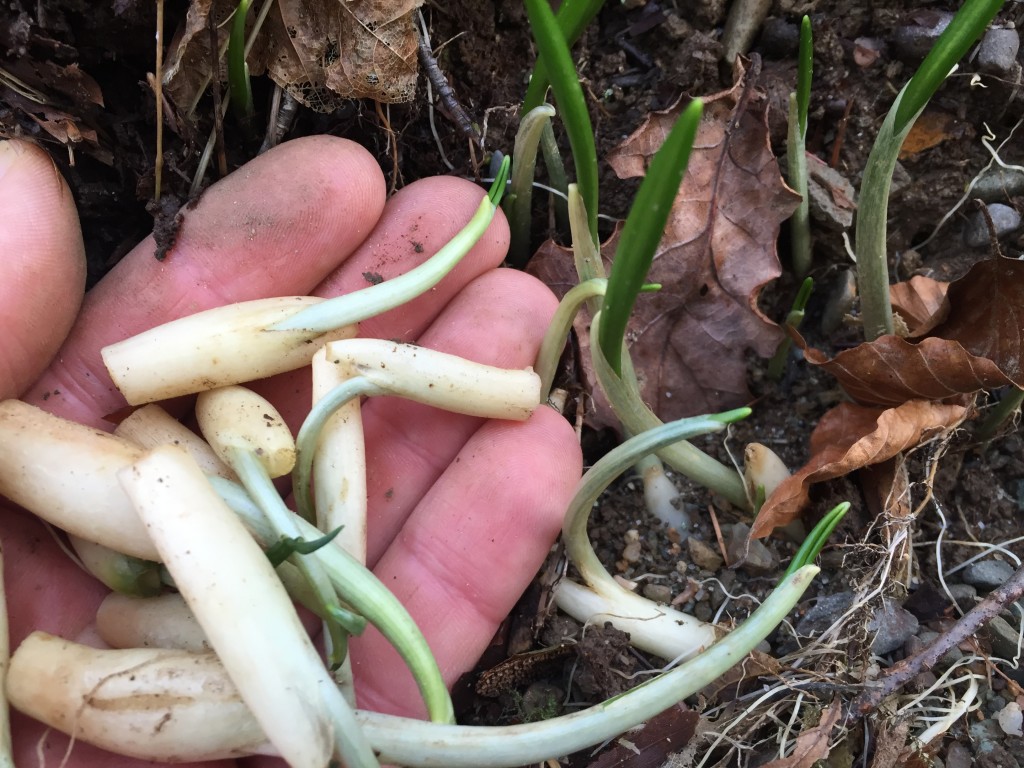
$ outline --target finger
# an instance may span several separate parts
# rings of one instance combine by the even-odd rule
[[[541,406],[526,423],[490,421],[475,434],[411,516],[374,571],[395,592],[424,633],[449,686],[474,665],[502,621],[540,567],[555,538],[581,470],[581,454],[570,424],[551,409]],[[373,628],[350,642],[360,708],[421,718],[424,713],[414,682],[394,650]]]
[[[483,199],[484,191],[475,184],[455,177],[434,177],[411,183],[389,199],[375,229],[356,251],[315,289],[314,295],[332,297],[350,293],[382,280],[389,280],[407,272],[432,256],[469,222]],[[453,297],[475,278],[499,265],[507,252],[509,235],[507,223],[500,209],[483,235],[453,270],[436,286],[421,296],[393,310],[360,323],[360,336],[413,342]],[[276,377],[254,387],[273,402],[293,431],[297,431],[309,410],[310,374],[306,369]]]
[[[372,398],[363,409],[366,440],[368,507],[368,562],[373,565],[397,534],[404,521],[484,420],[478,418],[450,413],[409,401],[392,398]],[[521,369],[533,365],[547,324],[558,303],[546,286],[523,272],[502,269],[489,271],[465,288],[418,340],[420,345],[502,368]]]
[[[19,140],[0,141],[0,209],[3,213],[0,229],[0,399],[16,397],[35,380],[50,361],[67,334],[78,310],[84,289],[86,271],[84,247],[77,212],[69,189],[48,155],[35,145]]]
[[[384,203],[384,180],[373,158],[365,150],[348,140],[320,136],[290,141],[260,156],[206,191],[195,208],[186,212],[176,243],[163,262],[155,260],[153,237],[145,239],[86,298],[80,319],[61,352],[61,360],[31,389],[28,399],[57,413],[88,424],[103,426],[103,416],[124,407],[124,401],[108,377],[100,358],[100,348],[164,322],[227,303],[265,297],[308,293],[361,243],[377,221]]]

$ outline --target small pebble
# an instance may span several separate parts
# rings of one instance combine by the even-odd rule
[[[777,559],[772,551],[759,539],[749,539],[750,528],[744,524],[738,523],[731,527],[727,548],[730,562],[751,574],[766,574],[774,571],[778,564]]]
[[[978,592],[976,587],[970,584],[962,583],[960,584],[949,584],[949,591],[957,605],[960,609],[966,611],[973,608],[978,598]]]
[[[1024,736],[1024,714],[1019,704],[1014,701],[1007,704],[996,714],[996,719],[1001,728],[1006,734],[1014,736]]]
[[[872,643],[872,652],[880,656],[888,654],[902,647],[910,636],[916,633],[919,628],[919,623],[916,617],[893,600],[883,599],[883,603],[874,613],[868,624],[868,631],[874,633],[874,639]]]
[[[641,544],[639,538],[639,532],[635,529],[630,529],[625,533],[624,538],[626,545],[622,551],[622,559],[628,563],[635,563],[640,560],[641,552]]]
[[[706,543],[692,536],[687,539],[687,544],[691,561],[696,564],[699,568],[712,572],[717,572],[719,568],[723,565],[723,559],[713,548]]]
[[[982,72],[998,76],[1004,76],[1010,73],[1015,63],[1020,44],[1020,38],[1016,29],[1005,28],[1001,29],[993,28],[984,35],[977,58],[977,65]]]
[[[911,24],[898,29],[896,33],[894,50],[903,60],[914,61],[923,60],[932,48],[934,43],[953,19],[953,13],[943,11],[921,10],[911,15]]]
[[[803,636],[817,636],[833,625],[853,604],[854,596],[852,592],[841,592],[820,598],[810,610],[801,618],[796,627],[797,634]]]
[[[669,586],[663,584],[647,583],[643,589],[643,595],[647,598],[655,602],[666,604],[670,603],[672,599],[672,592]]]
[[[1001,586],[1012,577],[1014,569],[1007,562],[999,560],[984,560],[973,563],[964,569],[962,577],[965,583],[974,586],[981,591],[990,591]]]
[[[1021,222],[1021,216],[1014,208],[1000,203],[993,203],[987,206],[997,238],[1001,238],[1017,229]],[[964,240],[967,245],[973,247],[982,247],[988,245],[990,241],[990,235],[987,223],[981,211],[975,211],[969,217],[964,232]]]
[[[994,656],[1008,660],[1012,659],[1017,655],[1020,636],[1017,629],[1000,617],[996,616],[985,625],[992,644],[992,652]]]
[[[951,741],[946,748],[946,755],[945,764],[946,768],[971,768],[973,764],[973,758],[968,747],[956,741]]]

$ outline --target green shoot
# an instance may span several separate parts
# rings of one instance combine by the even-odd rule
[[[886,239],[888,200],[892,177],[902,144],[925,106],[956,64],[965,54],[1003,5],[1004,0],[967,0],[937,41],[917,72],[898,95],[883,124],[867,161],[860,190],[856,228],[856,240],[858,283],[865,337],[869,341],[894,332],[889,286]]]
[[[503,196],[508,178],[510,160],[506,157],[485,198],[470,222],[431,258],[408,272],[391,280],[318,303],[271,326],[268,330],[303,330],[322,333],[375,316],[410,301],[436,285],[472,248],[487,229]]]
[[[504,209],[509,222],[511,240],[508,253],[508,262],[518,269],[524,267],[529,257],[532,193],[537,150],[544,127],[549,125],[550,120],[555,114],[554,108],[545,103],[531,110],[522,118],[516,136],[513,155],[515,163],[512,169],[510,191],[504,202]]]
[[[232,22],[228,50],[228,69],[229,91],[232,105],[239,120],[246,124],[250,123],[254,114],[253,100],[248,67],[246,61],[245,28],[251,0],[239,0]]]
[[[702,101],[694,100],[685,108],[650,164],[623,228],[602,309],[604,318],[597,341],[613,371],[622,377],[622,348],[627,324],[637,296],[649,270],[687,166],[702,114]]]
[[[799,328],[803,320],[807,303],[813,289],[813,278],[807,277],[803,282],[794,301],[785,321],[785,326],[795,330]],[[776,352],[770,361],[767,369],[768,375],[772,380],[777,381],[781,378],[789,352],[792,346],[792,339],[787,335],[780,344]]]
[[[784,575],[784,580],[804,567],[812,564],[823,548],[828,538],[848,511],[851,506],[849,502],[842,502],[827,513],[806,538],[796,554]]]
[[[990,440],[1019,412],[1024,401],[1024,391],[1011,386],[999,401],[989,411],[976,430],[977,438],[984,441]]]
[[[799,56],[798,61],[798,83],[796,91],[800,132],[804,138],[806,135],[813,67],[813,38],[810,18],[804,15],[801,22]]]
[[[586,27],[603,6],[603,0],[568,0],[561,4],[556,15],[556,22],[567,47],[574,45]],[[548,73],[547,62],[542,52],[538,57],[523,101],[522,114],[526,114],[542,104],[548,87],[551,83]]]
[[[343,528],[339,525],[336,529],[314,540],[306,540],[299,537],[283,537],[264,552],[275,568],[294,554],[306,555],[312,553],[334,540]]]
[[[545,62],[551,77],[551,86],[564,121],[572,150],[579,187],[587,209],[590,235],[597,243],[598,175],[596,151],[593,131],[584,96],[567,43],[546,0],[526,0],[526,8],[539,55]]]
[[[792,248],[792,262],[794,271],[798,277],[803,277],[810,271],[811,259],[811,249],[807,168],[806,161],[806,136],[813,61],[813,45],[810,19],[805,14],[801,25],[797,90],[790,95],[788,120],[789,126],[787,141],[787,160],[789,181],[797,193],[801,195],[801,203],[791,218]]]

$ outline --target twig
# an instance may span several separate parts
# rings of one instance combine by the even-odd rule
[[[953,625],[951,629],[938,637],[935,641],[918,653],[893,665],[880,680],[864,691],[852,704],[851,711],[866,714],[877,708],[884,699],[905,685],[922,671],[935,665],[941,657],[977,632],[980,627],[1002,612],[1008,605],[1024,596],[1024,567],[1020,567],[1002,586],[993,591]]]
[[[477,147],[482,148],[482,140],[473,123],[460,104],[446,77],[440,68],[431,50],[430,40],[425,21],[420,12],[420,22],[421,32],[418,43],[418,54],[420,63],[429,81],[437,91],[439,99],[446,111],[461,133]]]
[[[157,16],[156,21],[155,84],[156,114],[156,141],[154,175],[155,182],[154,191],[154,200],[159,202],[161,195],[163,160],[163,97],[162,93],[163,63],[163,37],[164,9],[163,0],[157,0],[156,7]]]

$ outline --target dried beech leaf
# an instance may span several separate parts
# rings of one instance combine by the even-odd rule
[[[408,101],[414,96],[417,71],[417,40],[412,17],[421,0],[280,0],[274,2],[248,56],[251,75],[267,74],[306,106],[319,111],[333,111],[344,99],[369,98],[384,102]],[[169,49],[164,76],[165,91],[179,108],[190,113],[206,88],[211,66],[207,25],[211,13],[218,30],[218,44],[223,50],[231,27],[227,22],[237,4],[231,0],[191,0],[185,25]],[[220,60],[220,80],[226,81],[226,61]]]
[[[812,768],[819,761],[824,760],[829,756],[832,731],[839,720],[841,712],[841,702],[837,697],[823,712],[817,725],[803,730],[797,737],[793,751],[788,756],[765,763],[761,768]]]
[[[751,537],[760,538],[795,519],[808,501],[808,485],[847,475],[863,467],[880,463],[933,437],[960,424],[968,411],[963,405],[949,405],[923,400],[912,400],[890,409],[873,408],[850,403],[843,403],[829,411],[820,420],[811,437],[811,456],[808,462],[780,485],[762,507],[752,527]]]
[[[925,324],[933,320],[936,314],[942,311],[944,318],[946,311],[945,297],[949,284],[919,275],[907,281],[890,286],[890,298],[894,312],[900,313],[911,332],[910,336],[919,335]]]
[[[1024,388],[1022,361],[1024,335],[1024,262],[999,256],[975,264],[965,276],[949,284],[945,298],[908,340],[889,335],[842,352],[831,359],[819,351],[808,348],[798,333],[791,333],[811,364],[818,365],[833,374],[851,397],[864,404],[891,405],[913,399],[940,399],[1008,385]],[[912,286],[892,288],[901,303],[917,320],[939,301],[941,286],[912,281]]]
[[[322,111],[331,111],[344,99],[367,98],[390,103],[409,101],[414,97],[417,72],[417,43],[413,14],[422,0],[278,0],[268,16],[266,30],[269,42],[265,63],[272,79],[309,107]]]
[[[941,400],[963,394],[1014,383],[990,360],[972,355],[958,342],[939,338],[929,338],[913,343],[896,336],[885,336],[842,352],[830,359],[818,350],[808,348],[799,334],[793,334],[808,363],[820,366],[834,376],[852,398],[863,404],[878,405],[895,405],[913,399]]]
[[[748,403],[745,353],[752,349],[764,358],[773,355],[782,337],[780,329],[759,311],[756,300],[762,287],[781,273],[775,246],[781,224],[795,210],[800,198],[783,183],[776,160],[770,150],[766,117],[767,100],[757,91],[749,91],[744,99],[745,79],[742,74],[734,87],[705,99],[705,109],[685,176],[647,279],[664,285],[659,293],[640,295],[629,328],[630,349],[645,401],[665,420],[718,411]],[[622,143],[607,160],[620,177],[640,175],[669,132],[684,104],[648,116],[642,126]]]
[[[949,307],[948,313],[944,320],[929,331],[927,335],[959,342],[970,354],[991,360],[1006,377],[1019,387],[1024,387],[1024,374],[1021,357],[1024,344],[1024,261],[997,256],[977,263],[961,278],[950,284],[946,297]]]

